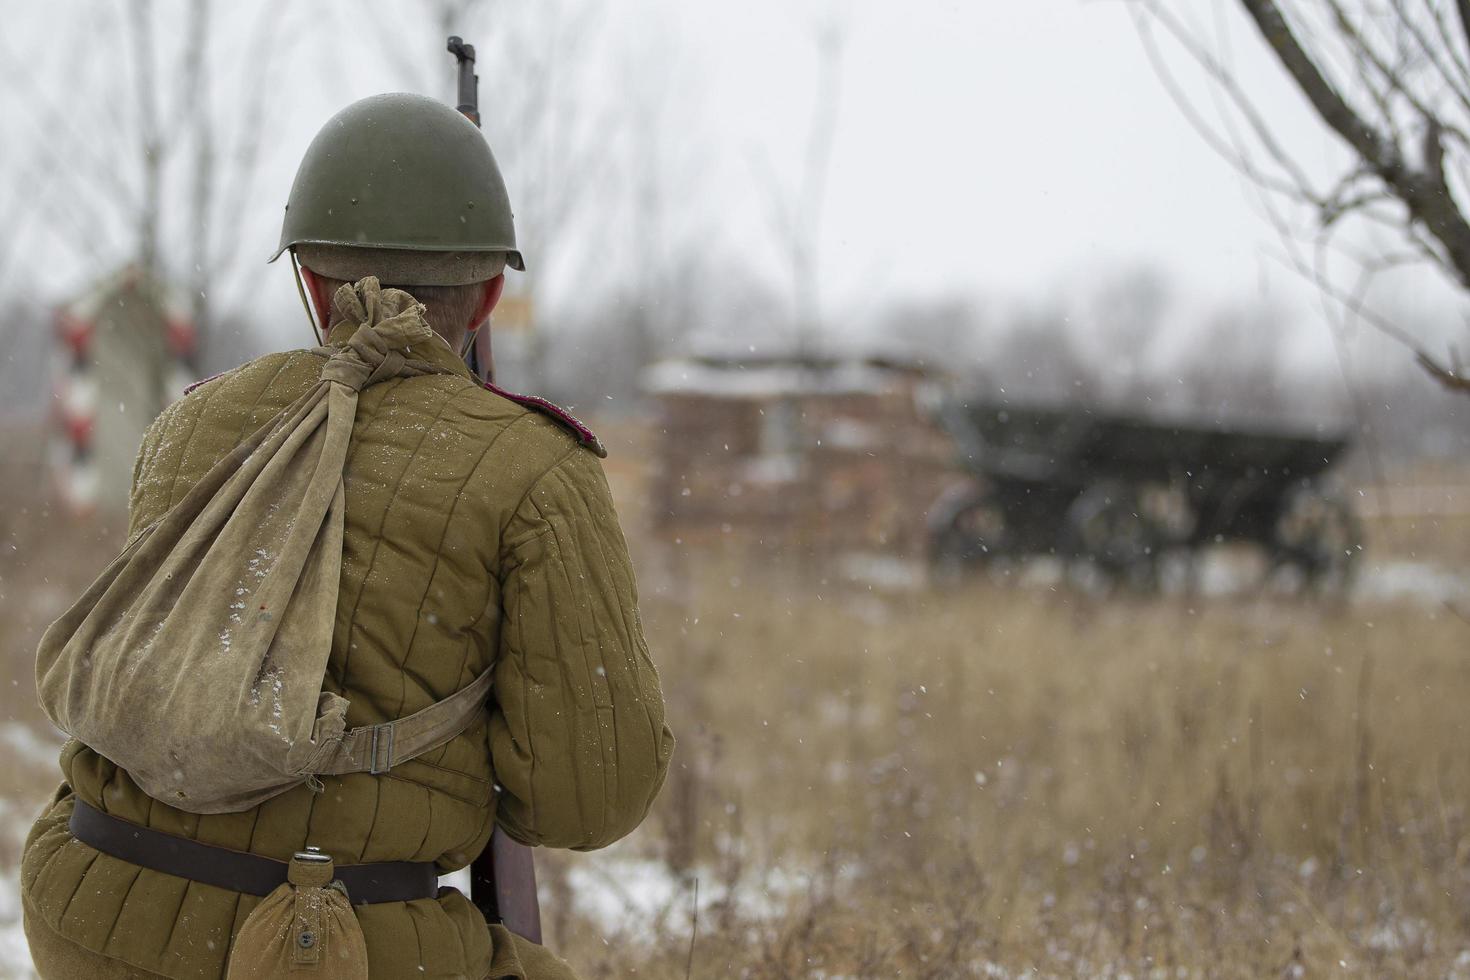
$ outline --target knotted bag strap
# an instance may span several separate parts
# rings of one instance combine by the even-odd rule
[[[408,293],[395,289],[383,289],[376,278],[369,276],[353,284],[341,286],[334,296],[334,303],[343,320],[356,327],[345,343],[339,346],[314,348],[313,353],[328,358],[320,377],[356,392],[388,379],[450,372],[445,368],[424,360],[409,358],[406,353],[413,344],[429,344],[434,335],[424,317],[425,307]]]
[[[310,775],[339,775],[351,773],[380,773],[438,747],[464,731],[485,708],[485,702],[493,684],[493,667],[480,674],[471,684],[452,695],[404,718],[382,724],[357,727],[344,732],[340,739],[329,744],[323,757],[312,766]]]

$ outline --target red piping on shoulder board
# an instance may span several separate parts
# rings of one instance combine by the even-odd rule
[[[223,376],[225,372],[221,372],[212,376],[196,381],[188,385],[184,388],[183,393],[186,397],[198,388]]]
[[[482,382],[485,389],[517,404],[541,412],[570,429],[577,438],[580,444],[594,452],[600,458],[606,458],[608,454],[602,442],[583,422],[561,407],[541,397],[514,393],[500,387],[491,382]]]

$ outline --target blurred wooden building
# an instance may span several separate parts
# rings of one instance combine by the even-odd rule
[[[105,279],[56,311],[57,372],[54,381],[55,420],[51,454],[62,500],[73,512],[126,511],[134,460],[146,428],[194,377],[195,331],[192,323],[161,285],[133,266]]]
[[[645,374],[644,389],[657,406],[658,421],[653,436],[656,456],[650,493],[651,521],[669,537],[681,541],[725,540],[742,545],[831,556],[876,556],[914,560],[924,556],[926,510],[954,478],[953,445],[929,416],[943,379],[921,362],[888,357],[730,357],[708,356],[658,363]]]

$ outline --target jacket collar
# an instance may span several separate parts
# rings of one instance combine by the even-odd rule
[[[417,360],[425,361],[443,369],[448,373],[472,380],[473,376],[463,359],[457,355],[444,339],[436,333],[427,344],[415,345],[409,352],[409,356]],[[345,345],[357,327],[353,322],[342,320],[332,327],[327,337],[327,347],[339,347]]]

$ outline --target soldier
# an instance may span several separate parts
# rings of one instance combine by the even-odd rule
[[[130,773],[74,739],[61,753],[65,781],[27,838],[21,870],[26,932],[42,978],[221,977],[242,962],[230,959],[233,937],[295,854],[312,845],[331,857],[345,882],[353,864],[380,869],[348,885],[372,978],[572,976],[556,956],[486,920],[463,893],[436,885],[436,875],[465,867],[485,848],[495,825],[525,844],[585,850],[606,846],[639,826],[661,786],[672,750],[659,683],[642,635],[632,570],[598,457],[603,449],[587,429],[551,404],[482,387],[461,357],[500,297],[506,267],[523,269],[503,180],[481,133],[455,110],[427,98],[396,93],[360,100],[330,120],[309,147],[291,191],[280,244],[300,265],[330,350],[342,350],[393,283],[423,304],[435,339],[412,350],[433,372],[362,386],[343,473],[345,516],[337,609],[324,688],[349,699],[348,726],[385,724],[449,696],[493,668],[492,710],[445,744],[412,760],[300,785],[243,812],[192,814],[146,794]],[[195,387],[151,425],[137,460],[131,498],[130,538],[170,511],[217,461],[319,381],[323,351],[298,350],[263,357]]]

